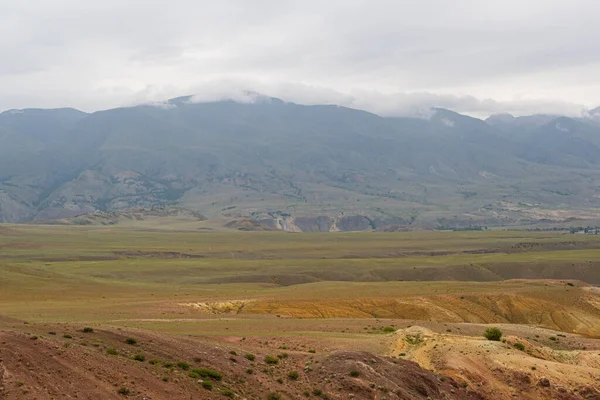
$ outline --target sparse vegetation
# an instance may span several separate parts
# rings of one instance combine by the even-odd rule
[[[90,333],[94,332],[94,329],[90,327],[84,327],[82,330],[82,332],[86,333]]]
[[[358,377],[360,376],[360,372],[357,370],[351,370],[349,375],[352,377]]]
[[[112,355],[118,355],[118,351],[114,348],[109,348],[106,350],[107,354]]]
[[[135,345],[137,342],[137,340],[133,338],[128,338],[125,340],[125,344],[126,343],[130,345]]]
[[[145,356],[142,354],[136,354],[133,356],[133,360],[142,362],[145,361]]]
[[[268,394],[266,398],[268,400],[279,400],[281,399],[281,395],[278,393],[272,392]]]
[[[254,361],[256,357],[254,354],[248,353],[243,356],[250,361]]]

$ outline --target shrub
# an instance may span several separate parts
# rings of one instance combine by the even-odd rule
[[[137,343],[137,340],[133,338],[127,338],[125,341],[127,344],[134,345]]]
[[[279,400],[281,399],[281,395],[278,393],[272,392],[267,395],[267,400]]]
[[[72,335],[68,334],[65,334],[64,333],[63,338],[68,339],[72,339]]]
[[[116,349],[114,348],[109,348],[106,350],[107,354],[112,355],[117,355],[118,353]]]
[[[313,353],[313,354],[317,352],[313,349],[308,350],[309,353]]]
[[[56,335],[56,332],[51,331],[47,333],[50,335]]]
[[[254,370],[250,368],[246,370],[246,373],[250,375],[254,373]]]
[[[174,363],[166,361],[164,362],[163,363],[163,367],[168,368],[172,368],[174,365]]]
[[[177,367],[179,367],[181,369],[186,371],[190,369],[190,365],[186,362],[183,362],[181,361],[176,363]]]
[[[553,341],[557,341],[558,340],[555,336],[552,336],[548,338]]]
[[[152,359],[148,362],[152,365],[156,365],[160,363],[160,360],[156,359]]]
[[[271,355],[266,355],[265,358],[265,362],[268,364],[273,365],[278,364],[279,360],[277,357],[269,356]]]
[[[280,359],[287,359],[289,357],[288,353],[280,353],[282,354],[279,354],[276,356]]]
[[[119,388],[117,392],[119,393],[118,394],[125,396],[129,395],[131,392],[128,388],[124,387]]]
[[[521,343],[520,342],[516,342],[514,345],[515,348],[521,351],[524,351],[525,350],[525,346]]]
[[[288,374],[288,378],[292,380],[297,380],[299,378],[299,374],[298,371],[290,371]]]
[[[321,389],[315,388],[312,390],[312,394],[316,396],[321,396],[323,393]]]
[[[234,393],[231,389],[227,388],[223,388],[222,390],[221,388],[221,394],[227,397],[231,397],[230,398],[234,397]]]
[[[351,372],[350,370],[350,376],[353,377],[358,377],[360,374],[360,372],[356,370],[352,370]]]
[[[208,368],[196,368],[191,370],[199,376],[205,378],[210,378],[217,381],[221,381],[222,379],[222,374],[219,372],[215,370]]]
[[[500,341],[501,337],[502,337],[502,333],[499,328],[495,327],[486,330],[484,334],[484,337],[489,340],[494,341]]]
[[[202,387],[208,390],[212,390],[213,384],[212,386],[212,382],[208,381],[202,381],[201,384]]]
[[[91,333],[95,330],[94,329],[90,327],[86,327],[81,330],[85,333]]]
[[[254,361],[256,357],[255,356],[254,354],[248,353],[243,356],[250,361]]]
[[[139,361],[141,362],[145,361],[145,356],[142,354],[137,354],[133,356],[133,360]]]
[[[235,351],[230,351],[229,354],[233,355],[237,355],[237,352]]]
[[[394,328],[390,326],[387,326],[382,328],[382,332],[386,333],[390,333],[395,332],[395,328]]]
[[[283,378],[279,377],[275,380],[279,383],[282,384],[283,384],[284,381]]]

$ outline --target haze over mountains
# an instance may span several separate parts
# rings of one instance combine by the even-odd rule
[[[305,106],[254,94],[250,102],[222,101],[196,104],[191,96],[173,99],[165,103],[113,109],[89,114],[71,108],[10,110],[0,114],[0,222],[45,221],[99,211],[117,211],[137,207],[177,205],[197,211],[210,218],[251,219],[267,226],[288,230],[314,231],[486,226],[596,219],[600,202],[600,107],[584,118],[543,115],[516,117],[507,114],[491,116],[485,121],[441,109],[433,109],[429,119],[381,117],[367,112],[331,105]]]

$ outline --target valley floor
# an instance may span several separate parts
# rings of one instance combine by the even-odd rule
[[[600,399],[600,239],[596,236],[519,232],[291,234],[276,232],[223,233],[146,230],[126,228],[0,225],[0,399],[144,399],[236,398],[243,399],[349,398],[362,399]],[[504,333],[501,341],[487,341],[482,334],[493,325]]]

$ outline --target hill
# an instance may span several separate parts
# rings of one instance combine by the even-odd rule
[[[180,206],[218,220],[251,220],[276,229],[322,231],[353,230],[395,230],[516,225],[544,222],[559,224],[575,219],[584,221],[597,220],[600,197],[595,183],[600,181],[600,127],[591,122],[563,117],[537,116],[515,118],[511,116],[490,117],[487,122],[442,109],[433,109],[430,119],[386,118],[367,112],[331,105],[304,106],[252,93],[248,102],[223,101],[197,104],[192,97],[182,97],[159,104],[120,108],[87,114],[73,109],[39,110],[12,110],[0,114],[0,222],[30,222],[69,218],[95,212],[118,212],[132,208]]]

